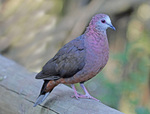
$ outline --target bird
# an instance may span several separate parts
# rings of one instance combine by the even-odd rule
[[[91,96],[84,85],[84,83],[95,76],[103,69],[107,62],[109,57],[109,46],[106,32],[107,28],[112,28],[110,29],[116,30],[114,26],[112,24],[110,18],[107,14],[96,14],[95,17],[94,15],[86,28],[85,32],[83,34],[64,45],[56,54],[53,58],[52,58],[44,65],[42,69],[35,77],[37,79],[43,79],[44,81],[43,85],[41,89],[40,94],[37,99],[34,105],[34,107],[42,103],[48,96],[54,88],[55,87],[59,84],[71,84],[72,89],[74,90],[74,95],[71,97],[75,97],[77,99],[82,98],[93,99],[97,101],[99,101],[99,100]],[[75,83],[79,83],[85,94],[83,95],[79,94],[76,89],[74,85]]]

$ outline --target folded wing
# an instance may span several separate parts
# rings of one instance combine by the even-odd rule
[[[52,80],[56,80],[60,78],[67,78],[71,77],[83,68],[85,64],[85,54],[84,39],[80,37],[83,37],[81,36],[77,38],[68,43],[61,48],[55,56],[51,59],[44,65],[42,70],[41,72],[37,74],[36,79]]]

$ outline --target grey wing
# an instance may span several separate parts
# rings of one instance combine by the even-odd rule
[[[66,78],[71,77],[83,68],[85,64],[85,53],[84,40],[79,37],[68,43],[58,51],[58,53],[50,60],[45,64],[42,70],[39,74],[37,74],[36,78],[39,79],[58,80],[56,79],[62,78]]]

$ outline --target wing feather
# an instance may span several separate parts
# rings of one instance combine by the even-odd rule
[[[71,77],[83,68],[85,64],[85,54],[84,39],[80,37],[82,37],[82,36],[73,40],[62,47],[55,56],[44,65],[42,70],[41,72],[37,74],[36,78],[39,79],[45,79],[56,80],[60,78],[66,78]]]

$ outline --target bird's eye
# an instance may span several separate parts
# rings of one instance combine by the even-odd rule
[[[105,20],[101,20],[102,24],[103,23],[107,22]]]

